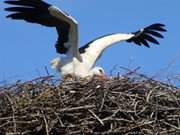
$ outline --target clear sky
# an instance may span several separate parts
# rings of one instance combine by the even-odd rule
[[[103,66],[107,74],[108,74],[115,65],[126,67],[133,69],[139,66],[141,67],[140,71],[149,75],[153,74],[164,75],[179,74],[180,72],[180,18],[180,7],[179,9],[180,0],[127,0],[121,1],[123,0],[44,0],[47,2],[54,4],[73,16],[79,23],[80,41],[80,46],[81,46],[93,39],[106,34],[110,34],[116,32],[132,32],[137,30],[140,28],[157,22],[166,24],[168,32],[164,33],[165,39],[159,39],[160,46],[151,44],[151,48],[149,49],[145,47],[139,47],[132,43],[131,44],[122,42],[111,47],[106,50],[101,58],[97,63],[97,65]],[[54,47],[57,37],[55,29],[44,27],[40,25],[32,24],[22,21],[13,21],[4,17],[9,13],[4,11],[4,8],[8,6],[1,0],[0,3],[0,21],[1,19],[0,28],[0,83],[5,80],[12,80],[23,79],[28,80],[45,74],[46,65],[50,73],[55,74],[55,73],[50,67],[49,63],[53,58],[58,56]]]

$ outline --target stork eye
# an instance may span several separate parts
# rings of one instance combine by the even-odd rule
[[[103,70],[101,69],[99,69],[100,73],[103,73]]]

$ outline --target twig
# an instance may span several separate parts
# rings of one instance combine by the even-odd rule
[[[70,112],[79,110],[83,110],[90,109],[96,107],[93,105],[84,105],[86,106],[82,106],[70,108],[65,108],[60,110],[59,112]]]
[[[45,116],[43,113],[43,118],[45,123],[46,135],[49,135],[49,128],[47,127],[49,127]]]
[[[171,124],[164,121],[161,122],[179,131],[180,133],[180,127],[177,127]]]
[[[104,124],[102,120],[92,111],[88,109],[88,111],[101,123],[104,127]]]

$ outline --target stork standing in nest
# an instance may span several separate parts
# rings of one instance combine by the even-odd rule
[[[4,2],[14,6],[4,9],[7,11],[13,12],[6,17],[18,20],[24,20],[28,22],[40,24],[49,27],[55,27],[57,31],[58,37],[57,41],[55,45],[56,50],[59,54],[63,54],[64,56],[53,59],[51,62],[52,67],[59,71],[62,77],[69,76],[69,75],[78,77],[79,78],[90,78],[96,76],[103,78],[105,75],[104,71],[102,67],[94,67],[94,65],[105,49],[114,44],[119,42],[124,41],[131,43],[132,42],[140,46],[143,45],[149,48],[149,43],[160,44],[154,37],[163,38],[160,32],[165,32],[164,25],[159,23],[156,23],[141,29],[135,32],[129,33],[116,33],[102,36],[94,40],[79,48],[78,47],[78,24],[76,20],[68,14],[56,7],[41,0],[8,0]]]

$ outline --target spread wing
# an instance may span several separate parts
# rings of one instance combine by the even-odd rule
[[[55,27],[57,31],[58,35],[58,39],[55,46],[58,53],[63,54],[68,54],[76,57],[79,56],[78,45],[78,25],[75,19],[63,11],[54,6],[47,3],[41,0],[8,0],[4,2],[7,4],[14,5],[11,7],[9,7],[4,10],[11,12],[13,12],[6,17],[9,18],[19,20],[24,20],[31,23],[35,23],[43,25],[49,27]]]
[[[88,68],[92,68],[97,60],[101,55],[105,49],[114,44],[118,42],[125,41],[129,42],[130,43],[132,42],[138,45],[143,45],[149,48],[150,47],[149,43],[159,44],[160,43],[156,40],[156,36],[158,38],[163,38],[163,34],[162,36],[160,32],[164,32],[166,31],[164,28],[165,25],[158,23],[157,23],[141,29],[135,32],[129,33],[117,33],[103,36],[92,41],[88,43],[84,46],[79,49],[80,52],[83,60],[86,65]]]

